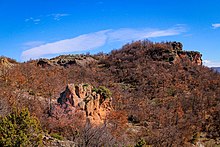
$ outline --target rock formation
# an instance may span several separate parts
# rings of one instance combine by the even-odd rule
[[[202,58],[201,60],[202,55],[198,52],[194,51],[184,51],[182,50],[183,46],[182,43],[178,42],[171,42],[172,50],[176,55],[174,59],[174,63],[178,61],[179,60],[188,60],[194,64],[201,65],[202,65]]]
[[[202,57],[201,59],[202,55],[198,52],[194,51],[177,51],[177,53],[176,60],[174,61],[183,60],[185,59],[188,60],[194,64],[201,65],[202,65]]]
[[[175,50],[182,50],[182,46],[183,47],[182,43],[178,42],[174,42],[176,41],[170,43],[174,51]]]
[[[37,63],[38,66],[46,67],[51,66],[60,66],[67,67],[73,65],[85,66],[91,64],[89,63],[98,62],[93,57],[85,55],[63,55],[50,59],[40,59]]]
[[[198,52],[194,51],[184,51],[182,50],[183,46],[180,42],[169,42],[167,47],[166,48],[162,47],[155,48],[151,49],[148,50],[147,55],[151,57],[150,58],[156,61],[163,61],[167,62],[174,63],[174,64],[181,61],[188,61],[194,64],[201,65],[202,65],[202,58],[201,60],[202,55]]]
[[[39,59],[38,63],[37,61],[37,66],[40,66],[44,68],[47,67],[52,66],[52,62],[51,64],[50,60],[46,59]]]
[[[105,119],[107,114],[112,110],[111,99],[110,95],[108,95],[109,92],[107,88],[99,87],[100,88],[95,88],[90,85],[86,84],[82,84],[76,85],[72,84],[68,84],[64,92],[61,93],[60,96],[57,101],[59,103],[54,105],[52,110],[51,113],[52,116],[55,116],[62,111],[63,112],[67,114],[73,114],[80,113],[84,115],[84,118],[86,118],[93,124],[98,124],[103,123]],[[60,111],[60,112],[56,112],[59,111]]]
[[[0,76],[5,73],[15,65],[18,63],[14,60],[6,57],[0,57]]]
[[[9,67],[9,68],[13,66],[15,64],[11,62],[10,62],[8,58],[4,57],[0,57],[0,67]],[[14,60],[13,62],[15,62]]]

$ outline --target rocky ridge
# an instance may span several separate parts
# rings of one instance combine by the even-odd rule
[[[193,64],[202,65],[202,54],[196,51],[187,51],[183,50],[183,47],[182,43],[178,42],[168,42],[163,44],[165,45],[163,46],[159,46],[156,48],[148,49],[145,54],[147,56],[151,59],[155,61],[163,61],[173,63],[182,62],[188,62],[186,61],[193,63]],[[85,67],[93,63],[97,63],[101,61],[95,58],[95,56],[87,55],[62,55],[57,57],[49,59],[40,59],[37,61],[37,65],[43,67],[57,66],[68,67],[72,65],[77,65],[83,67]],[[102,58],[105,60],[107,59]]]
[[[60,66],[67,67],[73,65],[78,65],[83,67],[89,65],[90,63],[97,62],[97,60],[91,56],[87,55],[62,55],[54,58],[48,59],[39,59],[37,63],[37,65],[42,67],[55,66]]]

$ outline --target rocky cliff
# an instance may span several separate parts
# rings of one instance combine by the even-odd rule
[[[93,86],[86,84],[81,84],[77,85],[73,84],[68,84],[65,90],[60,95],[60,96],[57,101],[57,104],[54,105],[52,110],[51,113],[52,116],[56,117],[61,113],[65,113],[66,115],[71,114],[75,115],[78,114],[82,114],[84,118],[88,120],[93,124],[98,124],[103,123],[108,113],[112,110],[111,97],[110,91],[106,88],[101,86],[98,88],[94,88]]]
[[[182,47],[184,46],[179,42],[172,42],[171,45],[172,47],[172,51],[176,54],[176,58],[174,60],[175,62],[179,60],[188,60],[194,64],[201,65],[202,65],[202,54],[198,53],[200,52],[194,51],[183,51]]]
[[[202,54],[196,51],[184,51],[183,49],[183,45],[179,42],[169,42],[168,41],[167,46],[159,46],[156,48],[150,49],[147,51],[147,55],[151,57],[150,58],[156,61],[164,61],[172,63],[182,62],[180,61],[186,62],[188,61],[194,63],[192,64],[202,65]]]

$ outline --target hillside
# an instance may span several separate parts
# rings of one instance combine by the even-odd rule
[[[202,56],[199,52],[193,51],[184,51],[182,43],[176,42],[168,42],[154,43],[147,40],[143,41],[138,41],[125,45],[120,49],[111,51],[109,54],[100,53],[96,55],[65,55],[50,59],[46,59],[32,60],[25,63],[16,63],[8,60],[7,64],[0,66],[0,115],[4,116],[8,114],[12,111],[12,107],[27,107],[32,115],[36,116],[40,121],[42,128],[50,134],[57,133],[65,138],[65,140],[73,141],[79,146],[126,146],[131,145],[133,146],[141,141],[147,145],[158,146],[177,146],[210,145],[219,144],[220,132],[220,75],[212,70],[202,65]],[[69,85],[78,85],[72,90]]]

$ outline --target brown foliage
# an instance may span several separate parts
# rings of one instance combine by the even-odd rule
[[[154,43],[147,41],[139,41],[127,44],[120,49],[112,51],[109,55],[101,54],[93,56],[100,62],[91,64],[85,67],[73,64],[67,67],[51,66],[43,68],[36,65],[37,61],[30,61],[25,63],[21,63],[9,69],[1,68],[2,73],[0,77],[0,114],[4,115],[9,112],[12,105],[29,107],[29,110],[39,118],[45,129],[50,129],[56,132],[62,127],[66,125],[66,132],[67,136],[72,136],[68,133],[68,129],[71,124],[67,120],[62,122],[49,120],[48,110],[51,108],[50,104],[55,102],[63,88],[69,83],[89,83],[97,87],[103,85],[111,89],[115,111],[109,116],[108,121],[112,126],[109,131],[111,135],[115,139],[126,136],[121,135],[126,132],[126,125],[129,117],[129,123],[146,128],[140,133],[140,137],[145,139],[147,143],[157,146],[182,146],[189,142],[195,133],[203,131],[211,138],[215,138],[219,137],[219,109],[220,87],[220,75],[206,67],[193,64],[187,60],[183,59],[182,61],[175,64],[165,59],[171,59],[166,55],[173,46],[168,42]],[[76,123],[76,126],[80,125]]]

